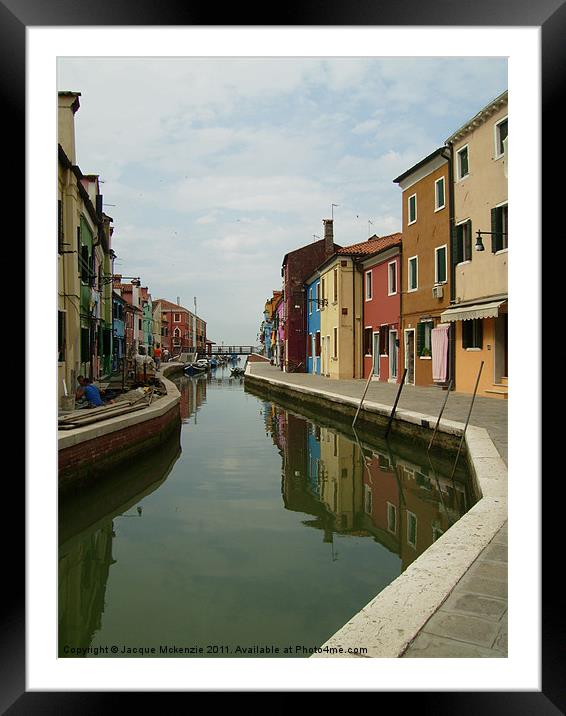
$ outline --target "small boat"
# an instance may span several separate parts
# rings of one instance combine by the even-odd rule
[[[184,369],[184,374],[189,376],[202,374],[206,372],[206,366],[199,366],[193,363],[186,365]]]

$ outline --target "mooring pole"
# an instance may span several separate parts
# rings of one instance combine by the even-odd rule
[[[400,396],[403,387],[405,382],[405,378],[407,373],[407,367],[405,367],[403,375],[397,394],[390,416],[385,434],[386,438],[391,427],[392,422]]]
[[[364,399],[368,389],[370,381],[372,377],[372,371],[370,370],[363,394],[358,407],[354,418],[352,423],[352,427],[354,427],[356,421],[362,405]]]
[[[471,414],[480,378],[484,363],[482,359],[478,373],[474,390],[468,414],[463,433],[462,434],[458,450],[450,478],[451,479],[453,478],[464,438]]]
[[[439,424],[449,396],[452,386],[453,380],[451,378],[447,389],[447,393],[436,423],[435,428],[427,449],[429,452],[431,447],[437,431]]]

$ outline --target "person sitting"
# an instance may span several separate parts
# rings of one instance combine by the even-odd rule
[[[85,377],[80,374],[77,378],[78,385],[79,384],[75,394],[75,400],[80,401],[84,399],[84,389],[86,385],[85,381]]]
[[[103,406],[104,404],[99,391],[98,387],[94,384],[90,378],[84,378],[84,388],[83,390],[84,396],[88,402],[88,407],[96,407]]]

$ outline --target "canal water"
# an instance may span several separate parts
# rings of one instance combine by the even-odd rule
[[[205,377],[177,379],[182,398],[180,427],[163,447],[108,475],[88,491],[63,500],[59,507],[59,656],[173,657],[307,657],[405,569],[474,503],[473,491],[460,470],[453,481],[422,454],[404,445],[400,452],[385,443],[370,445],[343,429],[245,391],[243,379],[230,379],[228,370],[219,369]]]

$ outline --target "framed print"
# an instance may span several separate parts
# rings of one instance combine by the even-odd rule
[[[222,12],[222,24],[209,22],[211,12],[172,3],[159,8],[149,3],[116,2],[85,6],[70,2],[46,3],[29,0],[0,0],[2,71],[0,75],[4,111],[9,132],[5,146],[12,161],[5,168],[9,190],[9,235],[25,234],[25,337],[15,336],[16,356],[25,356],[26,384],[26,480],[7,479],[9,504],[19,518],[10,525],[9,567],[5,584],[6,607],[2,619],[2,684],[0,704],[7,714],[99,712],[118,698],[130,698],[134,693],[152,691],[268,692],[273,691],[380,691],[396,697],[400,692],[437,713],[531,713],[552,714],[564,711],[562,643],[563,620],[552,575],[559,560],[549,558],[557,538],[554,518],[539,523],[538,506],[542,507],[541,442],[540,420],[542,327],[540,271],[542,231],[550,237],[548,207],[557,185],[546,180],[543,193],[538,188],[550,165],[548,143],[542,142],[542,129],[557,136],[558,104],[563,94],[563,77],[566,55],[563,39],[566,28],[566,7],[557,0],[531,5],[512,0],[494,5],[483,0],[470,7],[431,3],[381,7],[333,4],[323,10],[312,3],[283,11],[280,23],[263,22],[262,13],[254,16],[245,8],[229,8]],[[227,344],[235,345],[240,334],[267,347],[273,334],[263,331],[275,313],[275,302],[267,319],[262,301],[248,288],[264,271],[270,243],[284,247],[285,261],[298,241],[314,246],[337,217],[355,204],[332,194],[333,176],[342,174],[360,195],[371,193],[360,180],[360,174],[373,172],[371,152],[377,151],[371,135],[378,127],[385,133],[394,131],[383,126],[385,114],[377,110],[370,116],[366,109],[372,102],[372,92],[383,91],[397,110],[396,140],[404,130],[421,152],[418,158],[409,152],[402,158],[393,151],[378,158],[382,165],[390,167],[390,186],[397,174],[397,225],[387,221],[385,208],[380,216],[352,215],[351,227],[358,227],[364,243],[399,230],[403,212],[410,212],[409,230],[416,233],[426,218],[427,206],[439,227],[449,206],[449,175],[432,174],[430,199],[422,195],[416,185],[427,176],[418,160],[431,150],[439,153],[430,159],[436,172],[441,167],[440,144],[452,133],[453,146],[464,167],[457,178],[456,200],[466,204],[466,191],[478,166],[474,145],[457,135],[458,125],[445,132],[443,119],[460,100],[466,108],[477,105],[478,112],[492,98],[506,96],[508,78],[510,114],[516,106],[517,125],[529,142],[512,146],[509,179],[521,208],[514,217],[511,203],[510,223],[522,240],[510,264],[510,290],[517,299],[517,312],[509,318],[510,351],[509,370],[498,360],[489,365],[489,376],[500,388],[509,373],[516,378],[517,392],[509,392],[509,489],[513,510],[509,514],[509,644],[494,658],[447,658],[437,653],[437,659],[414,653],[414,659],[362,658],[311,659],[301,664],[299,659],[264,658],[263,652],[254,653],[251,666],[245,659],[227,659],[222,652],[211,654],[218,659],[169,659],[150,651],[134,661],[127,650],[123,659],[65,659],[60,651],[56,612],[62,605],[57,594],[58,544],[58,515],[57,486],[52,462],[57,454],[52,402],[57,400],[59,377],[53,378],[50,360],[57,335],[59,356],[65,320],[60,307],[57,319],[50,309],[58,279],[49,247],[53,231],[57,231],[55,164],[61,160],[61,145],[57,157],[51,131],[57,127],[55,91],[67,95],[69,114],[81,118],[80,104],[90,101],[80,85],[81,71],[95,78],[103,60],[105,80],[98,83],[108,91],[106,107],[103,92],[96,96],[101,109],[98,121],[85,109],[82,113],[99,149],[117,126],[116,115],[122,113],[128,120],[107,148],[104,166],[84,168],[102,171],[102,176],[81,173],[84,135],[77,133],[76,158],[73,153],[75,138],[65,146],[66,168],[77,177],[77,190],[88,209],[90,197],[100,197],[100,213],[112,222],[110,206],[122,217],[123,244],[133,256],[136,239],[141,241],[141,227],[148,260],[140,259],[141,270],[119,262],[109,268],[95,262],[96,234],[91,235],[90,252],[77,256],[82,284],[98,280],[101,287],[110,276],[111,287],[132,283],[139,292],[139,307],[132,308],[132,332],[145,330],[142,304],[149,290],[140,287],[139,276],[153,262],[159,269],[158,296],[164,295],[169,285],[171,293],[162,302],[163,311],[170,310],[170,318],[164,318],[157,335],[170,341],[171,351],[184,356],[183,345],[193,347],[208,338],[208,357],[214,356],[213,340],[230,334]],[[449,272],[470,273],[465,264],[477,258],[476,232],[486,248],[481,258],[506,257],[507,200],[499,199],[489,225],[480,227],[463,209],[457,225],[463,226],[461,260],[452,265],[449,257],[456,244],[440,239],[433,248],[431,264],[434,275],[430,287],[426,282],[427,261],[419,256],[417,272],[409,290],[403,285],[405,266],[416,255],[417,249],[404,255],[394,241],[387,245],[384,267],[394,266],[395,289],[385,293],[401,307],[420,289],[426,286],[428,300],[447,299]],[[409,345],[411,377],[405,392],[417,386],[421,374],[437,370],[437,340],[442,339],[429,315],[422,315],[414,326],[378,319],[375,326],[366,325],[367,336],[359,335],[364,347],[358,378],[400,384]],[[311,273],[303,278],[305,296],[314,304],[305,314],[305,326],[310,326],[303,360],[317,370],[337,371],[348,345],[340,340],[342,327],[349,316],[347,308],[338,313],[346,260],[330,269],[325,284],[316,273],[323,262],[314,263]],[[172,156],[151,143],[166,125],[172,145],[189,112],[199,138],[189,151],[179,148],[175,170],[180,186],[165,193],[158,184],[174,171],[163,158]],[[468,361],[480,350],[489,352],[500,335],[479,328],[477,315],[455,316],[445,312],[443,321],[466,326],[456,337]],[[328,64],[314,68],[318,58],[360,59],[387,61],[411,58],[415,60],[403,75],[388,65],[379,83],[363,85],[369,76],[352,66]],[[487,99],[472,103],[462,86],[451,95],[440,88],[444,66],[439,60],[469,59],[486,61],[476,73],[463,64],[456,76],[469,83],[470,93],[485,87]],[[306,223],[286,226],[284,216],[294,204],[316,212],[321,194],[333,219],[304,240]],[[139,593],[125,591],[120,597],[125,605],[130,599],[132,615],[136,613],[136,602],[145,604],[152,579],[165,595],[175,574],[178,578],[186,562],[182,560],[164,575],[158,570],[138,585]],[[264,176],[262,191],[235,167],[251,134],[255,134],[253,166],[273,165],[279,169],[278,177]],[[342,449],[330,440],[326,446],[313,423],[305,428],[304,443],[309,453],[309,475],[323,475],[320,464],[325,449],[332,458]],[[415,139],[415,125],[405,119],[405,107],[417,107],[414,95],[419,93],[419,76],[430,92],[436,85],[437,93],[423,96],[422,102],[437,103],[427,111],[441,129],[432,120]],[[507,109],[491,108],[497,121],[489,136],[494,162],[507,161]],[[178,249],[175,211],[194,210],[193,260]],[[96,597],[99,603],[86,637],[79,657],[93,656],[87,649],[102,642],[93,640],[92,632],[100,629],[100,618],[110,598],[104,587]],[[316,193],[310,183],[292,180],[295,157],[317,166],[322,179]],[[156,526],[169,509],[180,509],[185,495],[155,511],[155,544],[146,549],[147,558],[157,562],[155,545],[169,537]],[[230,103],[238,110],[239,125],[210,128],[207,124],[216,111]],[[406,547],[414,550],[422,533],[417,508],[406,511],[411,521],[401,525],[406,533]],[[187,176],[206,151],[212,157],[210,167],[232,166],[230,179],[211,170],[192,179]],[[293,94],[300,74],[305,92],[295,106],[289,99],[289,117],[284,117],[274,89]],[[103,360],[106,339],[103,328],[89,333],[86,327],[79,340],[98,347],[90,352]],[[147,154],[145,164],[154,163],[155,177],[146,185],[134,175],[141,165],[134,159],[140,145]],[[136,519],[123,528],[128,536],[119,543],[132,559],[141,559],[144,551],[134,545]],[[249,78],[254,87],[246,96],[238,85],[237,73],[230,74],[230,68],[245,60],[249,65]],[[117,611],[114,615],[115,643],[138,645]],[[128,184],[113,194],[103,186],[114,188],[119,171],[126,171],[118,162],[119,149],[129,156]],[[390,498],[385,509],[384,534],[398,528],[401,513]],[[339,126],[356,101],[363,108],[357,122],[344,123],[344,136],[326,131],[328,124]],[[372,494],[368,481],[361,498],[359,512],[369,516],[375,507],[376,493]],[[317,609],[307,610],[292,623],[302,621],[304,631],[323,609],[324,596],[322,587]],[[207,96],[206,103],[172,100],[192,81],[191,94]],[[135,197],[141,204],[138,223],[119,206]],[[261,419],[272,436],[279,428],[279,416],[261,413]],[[222,590],[222,577],[216,583],[201,563],[198,567],[211,583],[209,600]],[[325,98],[323,85],[316,82],[324,74],[333,76],[333,94]],[[208,197],[221,183],[227,199],[222,207]],[[429,480],[414,470],[409,479],[424,492]],[[319,134],[302,135],[299,130],[302,121],[314,123]],[[348,152],[348,133],[364,138],[356,151]],[[116,538],[114,524],[97,522],[111,542]],[[177,59],[197,61],[190,73],[178,70]],[[322,518],[312,507],[309,526],[321,530]],[[329,137],[345,146],[343,155],[336,155],[327,143]],[[93,548],[90,577],[95,574],[97,556],[103,548],[98,542]],[[162,613],[171,635],[175,630],[173,605],[170,614]],[[293,603],[295,586],[287,591],[281,586],[282,602]],[[435,521],[430,541],[436,541],[444,533],[444,527]],[[141,96],[152,87],[152,101],[131,102],[136,92]],[[187,411],[188,418],[206,420],[196,404]],[[209,331],[200,324],[200,312],[209,306]],[[534,344],[529,351],[519,349],[519,341],[530,335]],[[400,172],[411,166],[416,173],[415,185]],[[254,317],[244,324],[245,308],[255,302]],[[348,551],[361,535],[352,530],[352,538],[340,548]],[[234,621],[248,619],[243,599]],[[109,565],[117,560],[109,551],[104,556],[106,580]],[[127,508],[141,516],[142,503],[139,498]],[[292,346],[281,341],[280,349],[290,361]],[[228,333],[237,316],[242,326],[241,333]],[[203,483],[193,495],[197,502],[209,487]],[[357,577],[345,571],[341,590]],[[277,499],[290,500],[289,494],[277,485]],[[248,546],[250,554],[263,555],[257,542]],[[163,249],[163,226],[168,227],[170,243]],[[299,429],[286,417],[285,434]],[[369,274],[374,267],[364,258],[360,265]],[[262,74],[251,69],[259,59],[264,63]],[[544,492],[548,504],[550,491],[557,504],[556,486]],[[123,571],[120,589],[134,576]],[[174,459],[185,459],[188,451],[176,449]],[[292,629],[291,620],[281,620],[281,631]],[[371,298],[378,295],[377,278],[373,278]],[[221,554],[228,564],[231,552],[227,544]],[[218,226],[219,235],[205,234],[212,224]],[[316,116],[316,108],[324,102],[325,116]],[[65,396],[72,394],[77,386],[65,384]],[[371,351],[376,351],[380,368],[375,370]],[[281,545],[274,543],[271,552],[275,561]],[[65,639],[77,625],[70,618]],[[256,335],[255,314],[260,315],[260,334]],[[259,98],[263,104],[254,116],[254,101]],[[291,477],[299,477],[302,467],[294,466]],[[169,281],[176,272],[183,277],[183,282]],[[267,354],[277,363],[277,347]],[[268,301],[280,300],[275,288]],[[224,464],[229,472],[235,466],[226,458]],[[300,229],[303,239],[288,238]],[[242,499],[234,488],[229,499]],[[198,543],[199,531],[187,532]],[[217,427],[219,435],[229,435],[222,432],[219,413]],[[501,442],[506,447],[507,436],[502,429]],[[175,108],[169,114],[162,110],[170,104]],[[160,201],[143,195],[153,191]],[[281,234],[277,233],[276,215],[281,223]],[[337,312],[335,322],[330,321],[330,311]],[[337,559],[333,543],[330,561]],[[200,469],[206,471],[207,460],[203,458]],[[506,236],[504,240],[490,238],[494,234]],[[285,415],[293,413],[292,407],[285,406]],[[200,548],[204,554],[207,548],[204,538]],[[125,95],[121,106],[120,81]],[[317,578],[324,580],[326,565]],[[477,655],[487,657],[489,652],[479,650]],[[202,241],[209,249],[195,248]],[[369,155],[361,159],[361,146]],[[370,369],[371,375],[364,373],[366,361]],[[183,304],[190,319],[185,323]],[[218,496],[219,509],[226,497]],[[142,203],[151,205],[151,211],[142,208]],[[342,479],[347,467],[340,465]],[[540,584],[537,566],[541,559]],[[412,81],[402,82],[412,72]],[[236,347],[229,356],[235,361]],[[304,64],[297,68],[289,60]],[[471,126],[474,113],[468,111]],[[23,215],[26,223],[14,219]],[[120,302],[111,292],[111,301]],[[201,586],[191,582],[191,590]],[[173,604],[164,597],[162,604]]]

